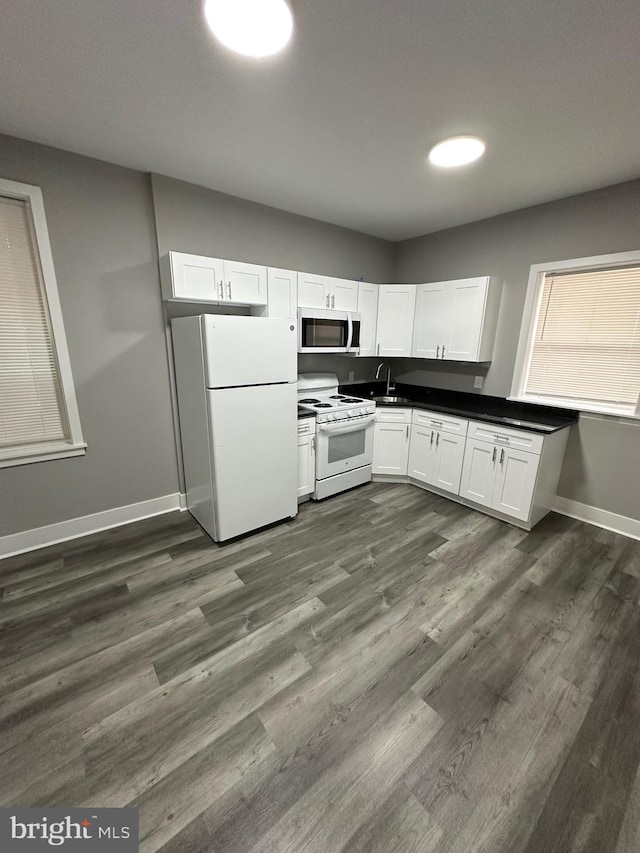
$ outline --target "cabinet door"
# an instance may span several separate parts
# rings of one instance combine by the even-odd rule
[[[224,261],[224,297],[225,301],[241,304],[258,305],[266,305],[268,292],[267,287],[267,267],[257,265],[231,261]]]
[[[297,320],[297,279],[298,273],[294,271],[275,268],[267,268],[268,300],[267,307],[261,316],[272,317]]]
[[[358,305],[357,309],[361,316],[361,328],[359,357],[370,357],[376,355],[376,339],[378,304],[378,285],[361,282],[358,285]]]
[[[329,288],[329,280],[326,276],[316,275],[305,273],[298,273],[298,306],[312,308],[328,308],[330,299]]]
[[[224,262],[218,259],[195,255],[171,252],[170,259],[172,286],[172,298],[179,300],[184,300],[206,302],[218,302],[222,300],[222,288],[224,276]]]
[[[496,468],[496,474],[493,498],[491,506],[501,512],[522,520],[528,520],[536,481],[539,459],[537,455],[509,448],[502,447],[497,449],[498,458]]]
[[[313,492],[315,487],[315,459],[314,440],[314,435],[298,436],[297,448],[298,468],[298,480],[297,491],[298,497],[303,497]]]
[[[415,316],[412,347],[412,356],[431,359],[440,358],[449,341],[451,321],[451,306],[449,281],[417,285],[416,296]]]
[[[449,322],[445,344],[445,359],[460,361],[478,361],[488,281],[486,277],[447,282],[450,288],[448,297],[451,311],[451,318]]]
[[[379,290],[377,335],[377,355],[387,357],[395,357],[410,356],[413,332],[416,285],[380,285]]]
[[[409,424],[383,423],[375,423],[374,434],[373,463],[373,473],[400,476],[406,476],[409,447]]]
[[[458,495],[460,491],[460,485],[466,440],[464,436],[449,434],[445,432],[438,432],[436,439],[430,476],[429,483],[453,494]]]
[[[433,450],[436,433],[433,429],[413,424],[411,431],[411,435],[408,465],[408,475],[417,480],[427,483],[431,482],[433,477]]]
[[[463,463],[460,490],[460,496],[484,506],[491,506],[496,472],[496,461],[498,450],[494,444],[467,438]]]
[[[329,283],[329,289],[330,301],[329,308],[337,310],[355,312],[358,310],[358,282],[354,281],[332,278]]]

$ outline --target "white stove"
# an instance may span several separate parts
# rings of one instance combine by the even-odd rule
[[[358,397],[338,393],[338,377],[334,374],[310,374],[298,375],[298,406],[302,411],[316,414],[316,479],[313,499],[318,500],[370,481],[372,473],[373,429],[375,418],[375,402]]]
[[[315,413],[317,423],[333,422],[375,414],[375,405],[373,401],[358,397],[339,393],[337,376],[333,374],[301,374],[298,378],[298,405],[301,410]]]

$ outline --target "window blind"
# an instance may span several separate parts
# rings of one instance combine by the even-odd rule
[[[536,321],[535,332],[523,389],[525,396],[564,400],[584,405],[599,406],[621,414],[634,414],[640,392],[640,267],[636,266],[545,275]]]
[[[27,201],[0,196],[0,448],[27,446],[68,439],[69,434],[53,337],[34,233],[30,207]]]

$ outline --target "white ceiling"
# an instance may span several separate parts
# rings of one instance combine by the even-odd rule
[[[349,0],[291,0],[297,24],[293,42],[282,55],[259,61],[238,57],[219,47],[203,25],[202,0],[3,0],[0,36],[0,131],[143,170],[157,172],[395,241],[640,176],[640,3],[636,0]],[[440,172],[426,163],[427,149],[441,138],[460,133],[476,134],[488,141],[484,159],[455,172]]]

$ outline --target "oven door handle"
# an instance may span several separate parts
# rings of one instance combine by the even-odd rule
[[[334,435],[348,433],[360,430],[374,423],[375,416],[372,417],[356,421],[350,421],[344,425],[322,423],[316,426],[319,431]]]

